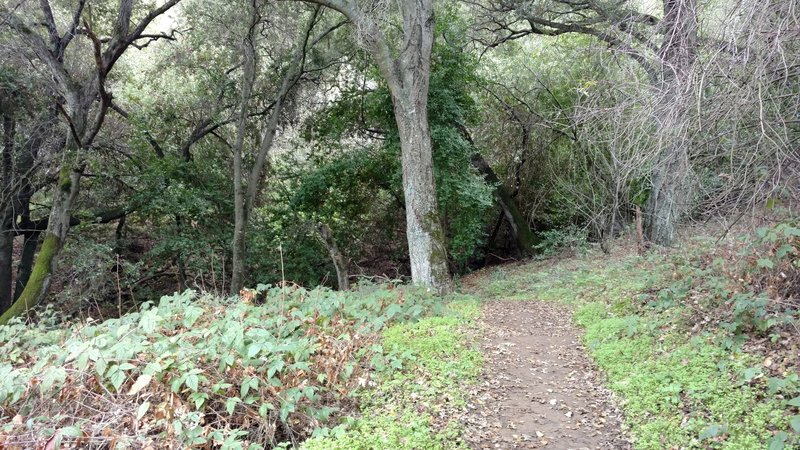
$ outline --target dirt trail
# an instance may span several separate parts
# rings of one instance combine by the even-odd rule
[[[484,304],[482,320],[485,331],[482,346],[485,358],[485,368],[478,385],[471,394],[470,412],[465,419],[469,444],[476,449],[626,449],[631,447],[620,430],[620,413],[611,400],[610,394],[603,386],[580,341],[580,331],[572,324],[569,309],[550,302],[528,301],[492,301]]]

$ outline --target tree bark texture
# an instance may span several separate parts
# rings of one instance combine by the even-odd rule
[[[431,288],[440,292],[446,292],[451,289],[444,232],[440,217],[434,175],[432,147],[427,112],[432,45],[434,36],[434,16],[431,0],[405,0],[400,3],[403,17],[404,46],[398,60],[392,60],[385,41],[376,43],[372,47],[372,52],[391,90],[395,119],[398,127],[401,149],[403,184],[406,208],[406,222],[409,253],[413,283]]]
[[[237,295],[244,285],[246,262],[246,228],[248,220],[248,209],[246,203],[243,169],[243,157],[242,153],[246,128],[249,100],[255,79],[256,54],[254,41],[257,35],[257,13],[254,9],[251,13],[252,20],[242,45],[243,55],[243,72],[241,88],[240,108],[237,123],[236,139],[233,148],[233,180],[234,202],[234,229],[232,243],[232,269],[230,291],[232,295]]]
[[[21,315],[40,302],[47,292],[51,279],[56,267],[57,258],[65,242],[70,225],[70,212],[79,190],[80,172],[72,170],[67,166],[63,166],[55,192],[48,225],[44,240],[32,270],[30,278],[18,299],[0,317],[0,325],[5,324],[12,318]]]
[[[656,107],[658,153],[651,176],[651,191],[646,207],[645,235],[648,241],[665,246],[671,246],[675,241],[677,224],[686,208],[688,199],[689,150],[690,142],[687,115],[691,103],[692,81],[692,68],[694,64],[697,41],[697,0],[663,0],[664,16],[662,23],[664,36],[660,50],[661,70],[660,97]]]

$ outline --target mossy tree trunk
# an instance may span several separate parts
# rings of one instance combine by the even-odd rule
[[[116,24],[109,39],[100,40],[84,18],[85,2],[80,2],[71,13],[72,25],[60,35],[49,0],[43,0],[39,2],[41,18],[31,25],[27,20],[5,6],[0,6],[0,20],[23,41],[52,78],[53,86],[59,97],[57,110],[62,112],[65,119],[66,138],[62,149],[53,149],[53,155],[60,153],[62,167],[57,185],[54,190],[50,215],[41,248],[32,269],[30,278],[18,298],[8,310],[0,316],[0,325],[34,306],[45,296],[54,270],[57,258],[64,244],[70,225],[73,204],[79,190],[80,172],[76,167],[81,150],[89,149],[103,126],[107,112],[112,102],[112,94],[106,90],[105,83],[107,76],[126,50],[142,37],[151,22],[174,7],[181,0],[167,0],[148,12],[136,22],[132,22],[133,2],[128,0],[120,1],[116,13]],[[74,61],[70,64],[65,63],[65,55],[75,55],[66,51],[82,21],[84,25],[83,34],[93,43],[95,72],[75,78],[72,72],[72,66],[80,65],[81,61]],[[47,40],[39,33],[43,29],[47,31]],[[89,121],[89,112],[93,110],[93,119]]]
[[[42,245],[35,262],[30,277],[18,299],[0,317],[0,325],[7,323],[12,318],[23,314],[28,310],[39,303],[46,294],[50,281],[55,270],[57,258],[65,242],[70,225],[70,213],[75,199],[79,190],[80,172],[65,166],[61,171],[58,184],[55,190],[48,226]]]

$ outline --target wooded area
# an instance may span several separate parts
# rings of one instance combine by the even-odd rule
[[[452,294],[467,273],[500,263],[552,256],[566,247],[596,247],[608,256],[617,253],[619,236],[632,236],[640,256],[684,247],[694,239],[690,226],[713,224],[718,243],[733,229],[753,230],[768,225],[796,231],[800,194],[800,4],[792,0],[233,0],[4,0],[0,8],[0,116],[2,120],[0,207],[0,324],[47,323],[53,311],[64,320],[137,320],[155,298],[190,291],[255,304],[280,298],[269,310],[240,312],[254,326],[271,316],[292,321],[292,308],[312,322],[330,311],[329,333],[349,333],[347,325],[372,327],[363,315],[380,314],[372,333],[402,316],[415,321],[434,302],[424,296]],[[339,314],[325,308],[346,298],[305,292],[321,285],[349,293],[375,283],[389,283],[388,291]],[[395,285],[406,281],[429,292],[397,309],[387,306]],[[775,257],[797,254],[797,236],[786,230],[787,245],[770,250]],[[310,436],[313,425],[289,425],[282,410],[287,436]],[[343,361],[356,354],[357,345],[329,350]],[[792,284],[798,268],[796,259],[781,274]],[[195,296],[187,293],[173,301],[189,309]],[[793,305],[793,291],[783,287],[779,299]],[[207,310],[198,323],[213,326]],[[332,382],[325,389],[346,389]]]
[[[451,275],[500,259],[534,254],[546,235],[576,233],[604,243],[632,224],[637,205],[644,211],[644,238],[655,245],[674,246],[680,221],[722,215],[746,220],[768,208],[795,208],[798,182],[798,13],[793,1],[705,2],[686,0],[627,2],[580,1],[403,3],[396,12],[390,4],[337,1],[216,3],[209,1],[128,2],[10,1],[2,9],[3,214],[0,247],[0,305],[5,321],[46,297],[55,283],[57,293],[77,290],[97,302],[135,304],[135,298],[196,286],[236,294],[245,286],[285,279],[305,285],[332,284],[337,270],[353,276],[411,277],[416,283],[447,292]],[[92,268],[91,273],[58,269],[59,265]]]

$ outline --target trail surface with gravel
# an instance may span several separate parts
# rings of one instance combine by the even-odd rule
[[[497,300],[484,303],[481,323],[483,334],[481,345],[486,360],[479,384],[471,392],[470,412],[465,416],[469,444],[475,449],[626,449],[632,447],[620,429],[621,418],[610,392],[603,387],[602,378],[588,357],[580,338],[580,330],[571,322],[571,312],[567,307],[550,302]]]

